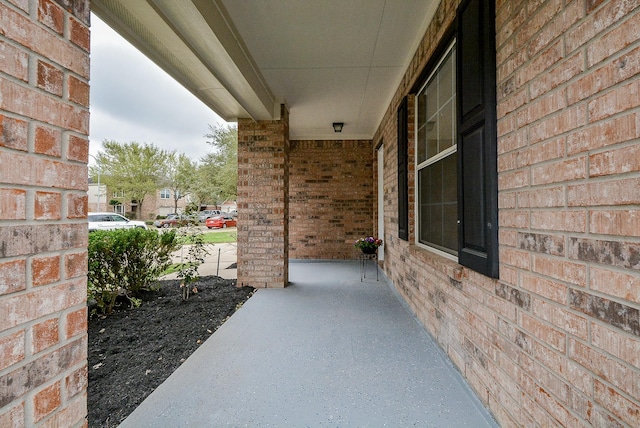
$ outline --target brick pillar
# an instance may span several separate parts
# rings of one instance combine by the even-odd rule
[[[254,121],[250,119],[239,119],[238,127],[238,285],[260,288],[282,288],[288,284],[288,234],[289,174],[288,167],[290,150],[288,112],[284,105],[281,108],[281,119],[272,121]]]
[[[2,36],[0,43],[0,361],[0,427],[36,426],[78,427],[86,424],[87,354],[87,226],[86,222],[89,109],[89,0],[59,1],[0,1],[0,25]]]

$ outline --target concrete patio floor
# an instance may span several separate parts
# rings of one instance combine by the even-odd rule
[[[402,303],[381,274],[379,282],[369,271],[364,282],[360,281],[359,261],[290,262],[290,286],[284,289],[261,289],[192,355],[121,424],[121,428],[136,427],[369,427],[497,427],[495,422],[445,355]]]

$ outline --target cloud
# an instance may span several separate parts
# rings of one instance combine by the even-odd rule
[[[90,152],[95,155],[104,140],[124,142],[136,141],[142,143],[151,143],[163,149],[175,150],[197,160],[211,150],[204,136],[209,131],[208,124],[225,123],[222,119],[94,15],[92,16],[90,135]]]

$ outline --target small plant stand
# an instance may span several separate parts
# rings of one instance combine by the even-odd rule
[[[361,282],[363,282],[366,275],[367,266],[369,262],[373,262],[374,268],[376,272],[376,281],[378,281],[378,275],[377,256],[377,252],[369,254],[361,252],[360,255],[360,262]]]

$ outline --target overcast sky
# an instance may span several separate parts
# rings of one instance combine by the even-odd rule
[[[94,156],[100,150],[105,139],[126,142],[152,143],[162,149],[175,150],[197,160],[211,150],[203,135],[209,132],[208,124],[225,123],[222,119],[121,37],[93,14],[91,20],[91,60],[90,153]]]

